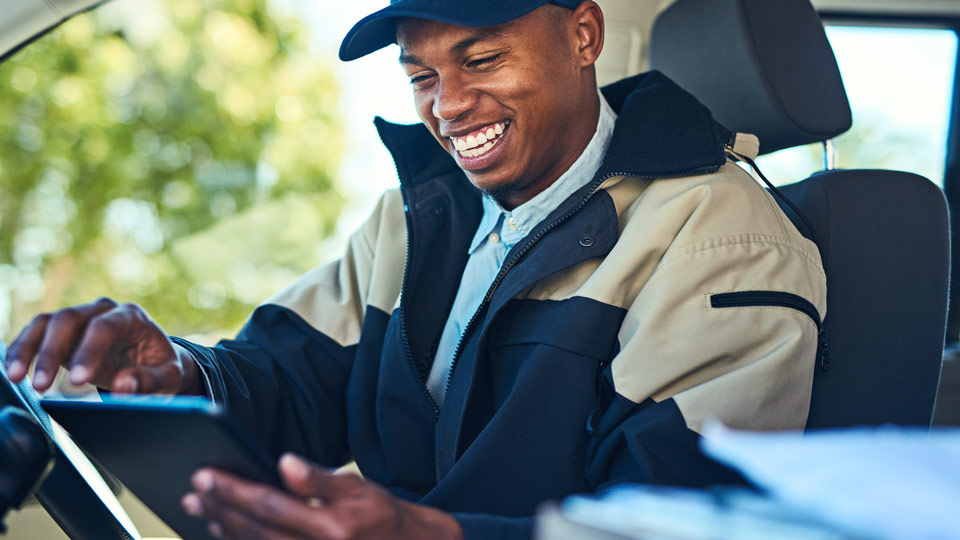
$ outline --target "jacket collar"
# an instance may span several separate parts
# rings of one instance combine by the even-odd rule
[[[603,88],[602,92],[618,116],[611,142],[597,176],[621,175],[648,178],[667,178],[714,172],[725,163],[724,145],[731,140],[731,132],[716,123],[706,107],[660,72],[652,71],[616,82]],[[382,141],[394,157],[402,187],[414,187],[433,178],[460,171],[455,161],[436,141],[423,124],[404,125],[391,123],[377,116],[375,123]]]

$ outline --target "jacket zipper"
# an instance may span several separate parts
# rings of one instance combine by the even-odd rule
[[[418,367],[414,361],[409,342],[406,324],[404,295],[406,295],[409,270],[412,263],[412,244],[413,240],[412,229],[412,213],[409,205],[413,202],[407,191],[401,184],[401,191],[404,195],[404,211],[406,226],[406,253],[405,264],[401,286],[401,299],[399,311],[399,323],[402,343],[407,361],[410,368],[419,382],[420,389],[434,413],[434,420],[438,422],[440,409],[439,405],[427,387],[425,375]],[[379,132],[382,144],[389,149],[391,147]],[[401,178],[399,166],[394,162],[398,177]]]
[[[584,207],[605,181],[616,176],[629,176],[642,179],[652,179],[671,178],[689,176],[715,169],[711,167],[703,167],[698,169],[674,175],[637,175],[625,172],[613,172],[605,174],[594,181],[591,188],[573,208],[536,232],[511,259],[502,266],[477,309],[467,324],[460,336],[448,374],[444,392],[445,396],[449,390],[454,371],[461,355],[465,339],[477,321],[481,312],[485,309],[499,285],[509,271],[532,247],[541,238],[548,232],[568,219]]]
[[[782,307],[797,310],[809,316],[816,326],[818,333],[818,360],[823,371],[828,371],[830,367],[827,340],[820,316],[815,306],[803,297],[795,294],[779,291],[741,291],[737,292],[714,294],[710,296],[711,307],[718,308],[764,306]]]
[[[434,417],[435,423],[439,418],[440,408],[438,403],[427,387],[427,382],[423,372],[415,363],[409,342],[406,324],[406,319],[405,315],[406,307],[402,297],[406,292],[407,288],[407,279],[413,251],[412,246],[413,237],[411,232],[412,228],[412,219],[409,209],[405,203],[405,213],[407,217],[407,246],[405,267],[401,287],[401,300],[399,318],[401,337],[408,363],[413,371],[419,382],[420,388],[434,412]]]

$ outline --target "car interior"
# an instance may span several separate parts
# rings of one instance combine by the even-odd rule
[[[765,184],[792,223],[819,248],[828,278],[828,313],[823,322],[807,430],[868,425],[960,426],[960,312],[954,299],[960,287],[949,287],[956,266],[951,245],[954,203],[958,200],[960,142],[960,93],[954,84],[943,188],[915,173],[870,167],[837,169],[832,141],[855,123],[842,75],[824,25],[960,29],[960,0],[900,2],[889,0],[620,0],[598,0],[606,16],[606,45],[597,70],[602,83],[651,69],[663,72],[709,107],[721,124],[733,131],[758,135],[761,155],[810,144],[822,147],[823,170]],[[124,490],[110,475],[91,464],[39,407],[37,395],[26,382],[12,385],[4,376],[0,386],[0,537],[42,538],[53,524],[67,538],[125,539],[172,534],[154,521],[141,521],[142,507],[128,514],[116,497]],[[12,12],[0,17],[0,61],[70,17],[100,4],[99,0],[36,0],[15,3]],[[765,183],[764,166],[742,156],[730,156]],[[6,349],[0,341],[0,361]]]

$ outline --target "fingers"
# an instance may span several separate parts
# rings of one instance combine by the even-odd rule
[[[209,469],[201,469],[192,477],[192,483],[202,501],[202,513],[205,518],[219,523],[226,528],[230,518],[224,514],[227,509],[231,509],[273,530],[301,533],[312,538],[338,538],[343,536],[344,529],[337,517],[328,509],[309,505],[300,500],[272,487],[247,481],[226,473]],[[188,501],[185,496],[184,506],[189,512]]]
[[[32,360],[36,357],[36,368],[34,372],[34,387],[39,391],[47,390],[52,384],[55,376],[60,367],[68,363],[71,353],[85,331],[89,320],[94,317],[115,307],[116,303],[106,298],[102,298],[94,302],[62,310],[55,313],[38,315],[13,343],[8,354],[8,374],[15,383],[21,380],[26,373]]]
[[[156,349],[150,346],[149,333],[143,333],[144,327],[153,325],[152,321],[135,304],[123,304],[101,314],[89,321],[87,329],[75,351],[71,364],[72,381],[81,381],[85,378],[96,385],[113,389],[110,384],[116,382],[117,370],[139,362],[145,351]],[[134,383],[124,382],[135,391],[145,391],[158,385],[165,387],[169,372],[136,373],[126,375],[123,380],[132,375]],[[129,357],[130,362],[123,362],[118,358],[116,362],[108,364],[107,360],[112,357],[117,357],[117,351],[127,349],[134,346]],[[175,355],[171,348],[167,360],[175,360]],[[162,331],[155,327],[157,336],[163,336]],[[160,365],[158,361],[148,362],[147,365]]]
[[[354,492],[367,486],[361,478],[353,474],[336,474],[314,465],[293,454],[288,453],[281,457],[278,467],[281,476],[286,486],[291,492],[304,497],[314,497],[326,501],[335,499]]]
[[[36,357],[36,365],[33,378],[34,386],[38,391],[46,390],[52,383],[61,366],[67,364],[70,356],[85,328],[90,317],[96,314],[96,310],[89,305],[84,307],[68,308],[54,313],[49,319],[45,333]]]
[[[140,307],[134,304],[123,304],[92,319],[88,325],[88,329],[75,351],[71,369],[74,382],[84,377],[99,386],[121,393],[176,393],[182,385],[184,371],[176,351],[164,332]]]
[[[293,540],[305,538],[303,536],[291,534],[285,530],[268,525],[228,505],[223,505],[212,499],[203,500],[200,496],[190,493],[181,500],[182,505],[187,513],[196,517],[204,517],[209,520],[208,530],[211,535],[217,538],[271,540]]]
[[[178,366],[173,361],[153,366],[141,366],[121,369],[114,377],[110,386],[110,390],[117,393],[135,393],[172,394],[177,392],[181,385],[182,373]]]
[[[45,333],[50,317],[47,313],[36,316],[30,324],[22,330],[18,336],[11,344],[7,352],[6,365],[5,369],[10,380],[15,383],[19,382],[27,373],[29,365],[39,347]]]
[[[214,469],[201,469],[190,479],[197,493],[188,494],[180,502],[191,515],[200,515],[218,525],[211,531],[230,538],[274,538],[273,534],[320,540],[391,538],[463,538],[463,533],[454,516],[438,510],[398,500],[380,488],[365,483],[356,475],[334,475],[287,454],[281,461],[280,468],[285,481],[302,487],[311,486],[311,493],[328,495],[324,505],[318,507],[303,499],[304,494],[288,494],[273,487],[253,483]]]
[[[118,305],[110,299],[102,298],[92,303],[64,309],[52,314],[40,314],[21,333],[11,345],[6,364],[7,376],[15,383],[23,379],[29,369],[31,362],[36,359],[33,384],[37,391],[45,391],[50,388],[59,369],[64,367],[70,370],[70,379],[73,384],[91,383],[119,392],[176,393],[182,385],[184,372],[176,353],[163,331],[138,306],[131,304]]]
[[[103,366],[103,362],[112,348],[119,340],[129,325],[124,321],[123,312],[120,308],[115,308],[105,313],[101,314],[89,322],[87,329],[75,351],[72,364],[76,374],[71,373],[78,381],[84,378],[90,379],[96,376]]]

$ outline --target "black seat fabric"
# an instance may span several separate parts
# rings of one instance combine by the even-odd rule
[[[815,228],[828,280],[827,313],[824,323],[828,344],[829,371],[816,369],[808,428],[891,423],[910,425],[930,425],[939,379],[946,318],[950,255],[947,205],[942,191],[925,178],[908,173],[880,170],[844,170],[819,173],[803,181],[780,189],[802,211]],[[810,236],[793,211],[780,202],[785,212],[805,235]]]
[[[807,428],[883,424],[930,425],[939,380],[946,323],[949,276],[949,223],[944,193],[925,178],[905,172],[874,170],[839,170],[819,173],[781,190],[812,223],[827,275],[827,314],[824,321],[830,367],[829,372],[817,367]],[[761,153],[824,140],[840,134],[850,126],[849,106],[836,63],[821,23],[807,0],[678,0],[656,20],[651,40],[651,67],[666,73],[712,109],[719,120],[732,130],[759,135]],[[802,220],[783,201],[778,201],[801,232],[813,239]]]
[[[721,124],[734,131],[750,133],[759,136],[761,153],[825,140],[845,132],[851,125],[851,113],[838,67],[825,32],[813,7],[807,0],[679,0],[659,15],[653,27],[650,45],[650,66],[664,73],[703,102]]]

